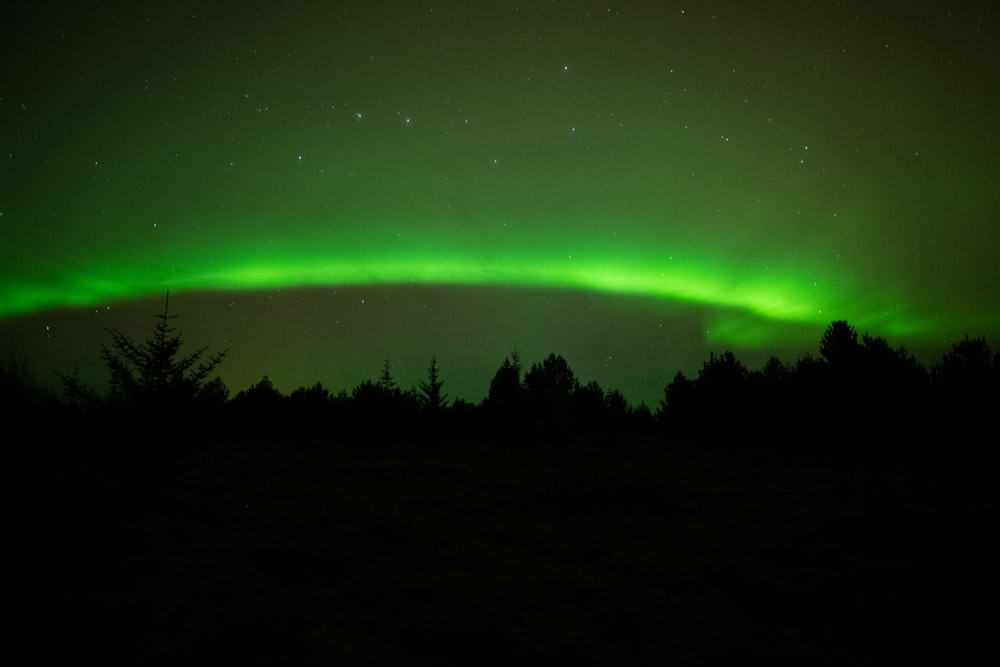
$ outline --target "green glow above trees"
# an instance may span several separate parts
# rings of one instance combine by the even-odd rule
[[[231,13],[209,6],[194,14],[167,2],[123,14],[91,4],[55,14],[25,3],[0,47],[8,62],[18,62],[0,104],[0,317],[171,293],[329,286],[459,285],[583,291],[654,298],[668,311],[687,307],[691,329],[712,345],[796,345],[812,350],[819,327],[838,319],[902,343],[996,334],[999,297],[997,212],[1000,98],[987,82],[997,80],[997,44],[977,11],[870,13],[859,23],[860,3],[842,3],[819,12],[808,3],[775,11],[751,2],[681,11],[656,2],[598,12],[582,6],[426,8],[375,3],[265,10],[233,21]],[[488,302],[470,317],[497,313]]]
[[[544,246],[497,248],[487,253],[476,250],[463,252],[461,248],[408,248],[386,244],[347,251],[337,246],[283,249],[235,252],[225,246],[216,249],[220,259],[205,263],[203,252],[193,257],[178,251],[168,262],[146,262],[141,266],[108,261],[76,274],[4,285],[1,316],[63,305],[90,305],[117,299],[151,295],[166,290],[219,290],[351,285],[436,284],[561,288],[647,296],[666,300],[742,310],[764,320],[823,324],[833,312],[849,311],[859,323],[869,318],[866,308],[876,307],[876,300],[864,297],[855,286],[839,284],[835,278],[774,266],[754,273],[732,270],[724,258],[700,259],[684,250],[665,257],[635,248],[624,262],[619,251],[604,255],[592,249],[600,244],[575,239],[573,245],[581,249],[556,255]],[[915,322],[900,319],[895,325],[913,330]]]

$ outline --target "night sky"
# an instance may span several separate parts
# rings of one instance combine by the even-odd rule
[[[28,359],[40,383],[58,382],[51,371],[103,378],[98,349],[111,326],[142,340],[151,333],[167,292],[188,348],[231,349],[219,371],[234,393],[267,374],[283,392],[319,381],[336,392],[378,375],[386,357],[403,388],[419,383],[436,353],[446,394],[479,402],[497,368],[515,345],[528,365],[553,351],[562,354],[579,376],[655,406],[676,371],[694,374],[710,351],[732,350],[753,369],[774,353],[787,362],[816,351],[824,328],[835,318],[912,350],[930,364],[967,333],[1000,344],[1000,162],[1000,25],[993,2],[267,2],[24,2],[3,3],[0,96],[0,343]]]

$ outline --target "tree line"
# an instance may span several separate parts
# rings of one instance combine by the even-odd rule
[[[332,392],[320,383],[284,394],[266,377],[233,395],[216,372],[227,352],[209,354],[206,346],[181,356],[182,337],[172,325],[168,300],[151,337],[140,343],[109,329],[110,343],[101,347],[101,357],[109,372],[108,390],[101,394],[81,381],[76,374],[61,375],[64,397],[46,404],[73,417],[134,428],[160,425],[165,433],[222,424],[232,430],[331,434],[351,430],[371,435],[438,437],[462,434],[505,438],[556,439],[571,433],[608,438],[629,430],[732,441],[763,437],[776,442],[811,442],[851,436],[860,441],[882,440],[900,448],[913,444],[906,439],[930,434],[978,439],[984,428],[992,431],[1000,409],[1000,354],[992,351],[984,338],[964,338],[928,370],[903,347],[892,347],[883,337],[861,335],[843,319],[831,323],[820,338],[817,357],[809,354],[790,364],[772,356],[761,369],[750,369],[730,351],[710,355],[693,378],[679,372],[666,384],[659,406],[631,405],[620,391],[578,379],[565,358],[555,352],[525,368],[517,349],[504,358],[490,382],[486,396],[479,404],[448,396],[436,355],[430,357],[425,380],[407,390],[399,386],[386,359],[377,380],[365,380],[350,391]],[[39,406],[21,366],[12,358],[0,371],[3,406]]]

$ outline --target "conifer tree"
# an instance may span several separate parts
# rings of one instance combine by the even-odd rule
[[[443,408],[447,399],[446,395],[441,392],[443,382],[439,380],[439,371],[436,359],[436,355],[432,355],[428,371],[428,380],[420,382],[421,401],[426,410],[433,411],[437,411]]]
[[[398,388],[395,379],[391,374],[391,369],[390,360],[387,356],[384,361],[383,369],[377,384],[378,387],[387,393],[395,393]]]
[[[522,388],[521,379],[521,367],[520,353],[515,347],[510,358],[506,357],[491,381],[488,394],[485,403],[491,407],[506,410],[513,410],[518,404]]]
[[[139,406],[190,401],[198,397],[208,385],[214,394],[218,394],[215,381],[207,383],[208,376],[223,359],[227,351],[208,356],[206,361],[201,360],[208,346],[194,350],[185,356],[178,356],[182,342],[181,336],[169,322],[178,316],[169,315],[169,296],[168,292],[163,313],[154,316],[157,320],[153,335],[144,342],[136,342],[116,329],[107,329],[111,339],[110,345],[101,344],[101,356],[110,371],[109,387],[105,397],[106,402],[113,405]],[[66,393],[72,398],[97,396],[75,376],[62,377]]]

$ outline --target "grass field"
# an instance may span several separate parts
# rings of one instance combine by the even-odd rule
[[[178,455],[140,463],[59,447],[35,451],[8,470],[11,504],[8,556],[16,620],[8,646],[15,664],[87,659],[135,664],[414,664],[506,664],[529,657],[595,664],[797,663],[832,664],[938,663],[996,650],[998,576],[997,499],[992,469],[931,461],[905,462],[637,440],[594,446],[499,445],[460,441],[415,445],[334,444],[260,437],[257,441],[223,437]]]

